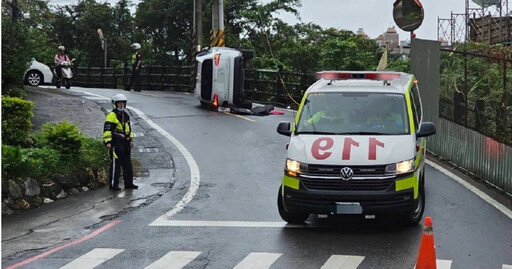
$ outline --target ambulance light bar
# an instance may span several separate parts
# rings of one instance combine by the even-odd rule
[[[336,80],[360,79],[377,80],[389,80],[400,79],[401,77],[400,73],[384,72],[370,72],[366,73],[362,72],[351,72],[329,71],[323,71],[321,72],[317,72],[316,75],[317,79]]]

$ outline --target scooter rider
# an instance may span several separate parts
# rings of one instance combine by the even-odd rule
[[[67,61],[70,62],[69,56],[65,54],[65,47],[61,45],[61,46],[58,47],[58,53],[55,55],[54,60],[54,64],[55,64],[54,68],[55,68],[58,79],[62,78],[62,68],[61,64],[63,61]]]
[[[113,110],[106,116],[106,120],[104,126],[104,131],[103,135],[104,143],[110,150],[110,154],[111,162],[109,172],[109,189],[119,191],[119,183],[120,169],[123,168],[124,189],[138,189],[138,186],[133,184],[133,170],[131,160],[131,149],[133,146],[133,134],[131,131],[130,118],[126,111],[127,98],[122,94],[113,94],[112,101]]]

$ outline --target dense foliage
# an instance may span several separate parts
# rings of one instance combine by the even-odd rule
[[[7,178],[22,177],[29,177],[37,179],[45,179],[50,177],[55,174],[67,174],[79,171],[83,171],[86,167],[96,168],[105,167],[109,161],[108,155],[102,141],[91,138],[87,138],[82,135],[77,126],[67,122],[63,122],[55,125],[45,124],[40,134],[35,135],[35,144],[31,147],[13,146],[2,144],[2,176]]]
[[[9,145],[22,145],[26,144],[29,135],[32,128],[32,124],[31,120],[33,116],[32,109],[34,105],[31,101],[22,100],[22,99],[14,97],[6,97],[2,96],[2,143]]]
[[[170,1],[166,0],[141,0],[136,7],[128,0],[120,0],[113,6],[107,2],[92,0],[80,0],[75,4],[55,6],[44,0],[19,0],[20,15],[18,19],[12,19],[9,1],[2,1],[2,33],[3,67],[8,66],[2,73],[3,81],[20,83],[27,65],[31,57],[50,65],[58,44],[66,46],[68,54],[77,59],[76,64],[80,66],[103,66],[104,54],[96,29],[101,29],[107,40],[108,61],[110,66],[119,66],[131,56],[130,43],[140,42],[145,62],[170,65],[190,64],[192,49],[193,1],[183,0]],[[381,54],[375,41],[361,35],[357,35],[350,31],[334,29],[325,29],[313,23],[290,25],[280,20],[280,14],[289,13],[299,17],[297,10],[300,5],[301,0],[275,0],[264,4],[256,0],[225,0],[225,11],[226,45],[230,47],[254,49],[256,57],[251,63],[253,67],[265,69],[276,69],[279,65],[285,70],[312,73],[321,69],[333,69],[370,70],[376,67]],[[203,0],[203,46],[208,46],[211,26],[211,1]]]
[[[512,145],[512,92],[512,68],[509,62],[506,74],[506,80],[504,80],[504,65],[502,59],[512,59],[512,47],[494,46],[474,43],[460,44],[456,49],[460,53],[446,52],[442,54],[441,75],[441,116],[495,138],[499,141]],[[466,52],[476,55],[484,55],[489,57],[465,55]],[[506,88],[503,86],[506,81]]]

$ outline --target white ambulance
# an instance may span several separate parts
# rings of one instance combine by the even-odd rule
[[[196,85],[195,90],[195,95],[200,101],[203,106],[224,107],[231,107],[231,106],[250,109],[253,103],[245,101],[244,88],[244,69],[246,61],[253,57],[252,51],[240,51],[232,48],[218,47],[214,47],[197,54],[196,59],[198,64],[197,69]]]
[[[276,132],[290,137],[285,165],[283,181],[278,194],[278,207],[281,218],[290,223],[302,223],[312,214],[359,214],[371,216],[381,213],[398,214],[407,225],[415,225],[421,220],[425,205],[424,185],[425,181],[425,137],[435,134],[436,130],[434,123],[423,121],[422,105],[418,85],[413,75],[404,73],[380,72],[326,71],[317,73],[318,80],[305,92],[294,122],[280,122]]]

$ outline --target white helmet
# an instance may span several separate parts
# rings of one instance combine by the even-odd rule
[[[142,46],[138,43],[133,43],[131,46],[132,49],[139,50],[141,47]]]
[[[111,99],[112,101],[112,107],[115,109],[117,109],[117,102],[123,102],[121,101],[127,102],[127,99],[125,95],[123,94],[114,94]],[[122,111],[125,109],[120,109],[120,111]]]
[[[65,47],[61,45],[61,46],[58,47],[59,52],[60,51],[64,51],[65,49]]]

